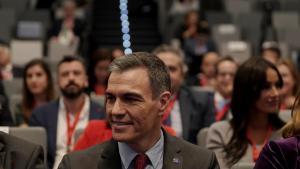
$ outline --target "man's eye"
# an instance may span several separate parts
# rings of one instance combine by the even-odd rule
[[[108,101],[112,101],[116,98],[110,95],[106,95],[105,99]]]

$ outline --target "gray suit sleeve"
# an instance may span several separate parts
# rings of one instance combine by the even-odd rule
[[[60,163],[58,167],[58,169],[70,169],[71,168],[69,164],[69,159],[67,155],[65,155]]]
[[[214,153],[213,152],[210,165],[209,169],[220,169],[218,162]]]
[[[42,147],[40,146],[36,146],[32,153],[32,154],[27,166],[28,166],[28,169],[46,169],[47,167],[46,168],[46,163]]]

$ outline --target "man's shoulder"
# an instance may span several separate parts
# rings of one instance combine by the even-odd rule
[[[58,100],[54,100],[52,101],[51,101],[48,103],[42,105],[34,109],[33,112],[42,112],[53,111],[53,108],[58,108],[59,104],[59,101]]]
[[[68,157],[71,161],[75,161],[85,159],[94,159],[99,158],[104,151],[109,148],[113,146],[113,141],[111,140],[104,142],[100,144],[98,144],[89,148],[85,149],[86,150],[77,151],[70,153],[67,155]]]
[[[174,144],[179,148],[181,152],[191,155],[206,155],[210,156],[213,155],[213,152],[207,149],[201,147],[197,145],[191,143],[179,138],[169,135],[167,136],[169,141],[165,144]]]
[[[213,168],[218,168],[218,164],[214,153],[210,150],[201,147],[190,143],[184,140],[171,136],[167,136],[166,148],[166,152],[164,158],[171,160],[170,162],[164,162],[167,163],[179,163],[181,162],[184,167],[184,168],[191,169],[195,169],[200,168],[204,169]],[[170,153],[174,151],[179,153],[178,155]],[[176,156],[181,158],[176,159]],[[182,158],[182,161],[179,160]]]
[[[200,90],[198,90],[192,87],[186,86],[182,86],[180,90],[180,92],[184,93],[184,94],[180,96],[186,96],[193,100],[199,102],[197,101],[201,102],[205,101],[212,100],[214,96],[214,93],[210,91]]]

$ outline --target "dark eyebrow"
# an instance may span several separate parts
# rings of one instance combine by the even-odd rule
[[[132,92],[127,92],[129,93],[124,93],[123,96],[126,97],[132,97],[140,100],[144,100],[144,99],[140,94]]]
[[[140,100],[144,100],[144,99],[140,94],[133,92],[129,92],[125,93],[122,93],[121,96],[124,97],[132,97]],[[110,92],[106,91],[105,94],[105,96],[112,96],[115,95]]]

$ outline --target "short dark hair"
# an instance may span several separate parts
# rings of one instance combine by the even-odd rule
[[[152,53],[156,55],[160,54],[161,53],[171,53],[178,57],[179,59],[180,57],[180,66],[182,70],[183,74],[186,74],[188,70],[188,68],[186,64],[185,65],[184,56],[185,58],[183,51],[180,49],[174,47],[170,45],[164,44],[161,45],[154,49]]]
[[[216,62],[215,66],[216,74],[220,73],[219,72],[218,68],[221,63],[227,61],[234,63],[236,66],[237,68],[238,66],[238,65],[236,61],[230,56],[226,56],[224,57],[220,57],[220,59]]]
[[[162,92],[171,90],[171,83],[169,73],[167,68],[163,62],[155,55],[150,53],[144,52],[136,52],[134,53],[125,55],[124,57],[120,57],[115,59],[110,66],[109,71],[112,72],[122,72],[136,68],[145,68],[148,74],[149,79],[152,92],[152,96],[155,98],[159,96]]]
[[[59,70],[59,67],[64,63],[74,62],[75,61],[81,63],[83,67],[85,72],[86,72],[86,64],[84,60],[80,57],[78,56],[67,55],[65,56],[64,56],[62,60],[60,60],[57,66],[57,70]]]

